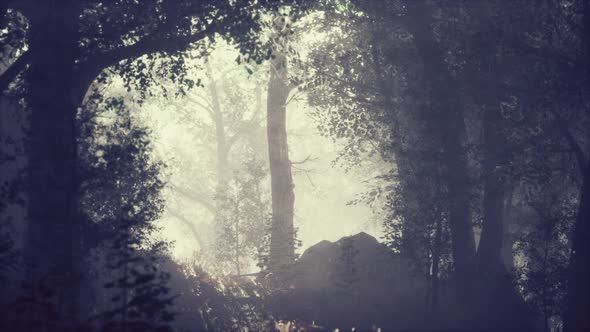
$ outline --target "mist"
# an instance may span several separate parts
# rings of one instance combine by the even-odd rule
[[[590,306],[590,144],[590,4],[583,0],[442,2],[426,0],[271,0],[57,1],[9,0],[0,4],[0,317],[1,331],[508,331],[570,332],[590,330],[587,310]]]

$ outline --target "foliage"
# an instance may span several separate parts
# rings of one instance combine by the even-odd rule
[[[378,186],[353,203],[373,203],[382,197],[385,239],[393,249],[411,258],[416,272],[425,275],[430,275],[434,250],[447,268],[440,275],[447,275],[451,266],[450,255],[450,239],[445,210],[446,195],[440,163],[436,148],[424,133],[429,130],[420,103],[414,99],[417,93],[414,89],[422,82],[415,72],[417,65],[407,58],[413,52],[407,40],[407,33],[377,18],[360,15],[359,9],[349,5],[344,10],[325,13],[325,22],[320,22],[318,29],[326,34],[327,41],[311,46],[309,69],[313,74],[308,78],[309,102],[316,110],[315,117],[320,131],[326,135],[347,142],[338,159],[347,167],[371,167],[367,161],[376,160],[375,156],[397,166],[389,172],[378,175],[375,182]],[[436,243],[436,222],[444,223],[441,244]],[[396,46],[397,55],[391,54]],[[418,80],[410,85],[410,79]]]
[[[569,257],[571,249],[570,238],[577,211],[577,194],[563,184],[559,185],[548,183],[546,187],[535,186],[528,187],[525,196],[526,202],[532,206],[538,218],[521,236],[516,244],[515,253],[519,258],[516,264],[518,278],[517,282],[526,302],[538,312],[542,314],[547,325],[553,316],[561,316],[567,289],[567,280],[569,269]]]
[[[579,186],[588,157],[581,149],[588,145],[588,112],[587,37],[582,24],[585,1],[502,1],[445,3],[401,0],[374,1],[330,0],[316,2],[291,0],[137,1],[132,0],[39,2],[25,0],[0,3],[1,91],[28,100],[36,98],[27,79],[44,76],[57,78],[51,84],[61,95],[50,96],[58,101],[73,100],[71,110],[39,103],[48,119],[56,120],[60,109],[68,120],[78,116],[74,135],[67,134],[70,126],[47,125],[48,133],[29,133],[33,143],[43,146],[40,134],[78,150],[73,186],[39,181],[61,198],[61,190],[73,189],[80,208],[75,214],[84,241],[68,257],[74,267],[81,256],[98,281],[104,281],[108,296],[89,305],[100,312],[104,330],[142,330],[165,327],[171,319],[170,275],[159,267],[165,262],[166,244],[153,238],[159,229],[153,223],[162,216],[162,164],[151,159],[150,133],[138,126],[123,100],[102,95],[101,89],[116,73],[126,91],[135,93],[137,106],[154,96],[179,99],[181,104],[190,99],[193,87],[221,84],[226,92],[218,101],[222,110],[203,107],[212,114],[211,122],[196,120],[191,128],[208,144],[228,142],[219,155],[228,157],[232,144],[241,144],[234,161],[250,160],[243,171],[235,172],[236,166],[220,162],[217,170],[198,167],[191,175],[205,190],[196,196],[218,215],[214,254],[220,261],[229,262],[238,274],[256,255],[263,267],[268,243],[268,196],[262,188],[267,176],[261,160],[250,159],[265,148],[261,145],[260,106],[250,102],[251,90],[236,88],[232,78],[255,75],[256,65],[272,58],[273,36],[266,35],[277,12],[299,18],[312,6],[321,9],[308,23],[321,38],[307,38],[311,51],[303,56],[289,45],[296,77],[290,82],[306,93],[321,133],[346,144],[336,162],[348,169],[384,162],[394,167],[392,171],[383,170],[373,181],[379,184],[354,203],[384,202],[382,214],[388,245],[411,259],[416,272],[437,279],[450,278],[455,271],[452,212],[457,200],[452,191],[454,184],[464,185],[468,198],[462,207],[470,225],[486,228],[485,196],[492,194],[487,180],[494,174],[499,189],[497,213],[510,231],[514,223],[529,223],[518,231],[517,247],[507,249],[517,262],[517,281],[523,298],[547,319],[562,312]],[[242,301],[245,286],[236,281],[215,282],[196,268],[181,289],[192,294],[188,311],[202,315],[199,327],[226,330],[247,327],[252,330],[265,330],[269,321],[260,305]],[[58,324],[57,312],[49,305],[55,293],[42,278],[24,282],[21,296],[10,309],[31,316],[40,315],[40,325]],[[189,72],[194,59],[208,56],[221,38],[238,48],[239,73],[209,75],[204,83]],[[0,265],[11,269],[16,263],[15,239],[4,216],[0,221]],[[18,181],[0,183],[0,214],[12,203],[24,204],[18,195],[24,186]],[[71,39],[72,50],[64,50],[66,61],[52,61],[56,45]],[[4,149],[13,143],[2,133],[0,163],[16,159]],[[47,235],[49,244],[71,243],[59,230]],[[503,210],[533,211],[530,220],[521,221]],[[497,140],[487,140],[489,117],[495,117]],[[48,34],[42,45],[29,45],[40,32]],[[344,244],[346,269],[355,256]],[[504,197],[505,191],[516,192],[516,207]],[[94,82],[92,95],[81,105],[86,89]],[[44,155],[47,170],[60,163]],[[453,178],[454,167],[462,162],[466,169]],[[446,144],[449,136],[457,137],[456,146]],[[186,272],[173,267],[170,273],[185,276]],[[428,32],[427,42],[421,39],[420,28]],[[296,36],[306,41],[306,31]],[[346,282],[353,284],[353,270]]]
[[[232,270],[239,276],[245,268],[252,268],[252,260],[265,250],[268,245],[267,233],[270,226],[270,199],[263,186],[267,178],[267,170],[260,161],[253,158],[246,162],[242,171],[234,173],[234,178],[224,196],[219,198],[222,211],[221,226],[217,235],[215,256],[219,262],[231,262]]]
[[[18,283],[18,292],[16,298],[11,302],[4,305],[3,313],[0,317],[0,327],[7,330],[26,330],[45,329],[51,331],[58,331],[60,326],[60,317],[57,311],[54,299],[56,295],[54,290],[52,290],[46,277],[36,278],[28,277]]]
[[[17,249],[15,247],[15,242],[13,238],[14,236],[10,229],[11,224],[6,220],[2,220],[0,223],[0,280],[5,280],[7,276],[6,275],[9,271],[15,268],[19,257]]]
[[[173,292],[180,295],[174,300],[178,315],[172,325],[179,331],[255,331],[272,331],[272,319],[264,305],[264,292],[261,286],[247,278],[229,277],[215,279],[200,267],[193,264],[180,265],[168,259],[161,267],[171,273],[170,286]]]
[[[155,247],[144,253],[113,245],[110,249],[112,251],[106,256],[110,263],[105,267],[113,271],[115,275],[113,281],[105,283],[104,287],[108,290],[107,294],[111,294],[112,309],[107,310],[101,317],[105,321],[101,331],[145,331],[152,330],[165,331],[175,316],[171,311],[173,297],[169,294],[170,290],[168,284],[169,277],[168,273],[160,270],[158,263],[161,259],[161,248]]]
[[[105,101],[104,105],[98,104],[96,109],[92,109],[94,121],[85,122],[83,129],[88,134],[82,143],[86,145],[82,155],[86,168],[82,205],[90,224],[108,236],[98,239],[96,249],[104,262],[100,280],[104,280],[105,296],[110,297],[98,310],[103,312],[100,316],[103,322],[102,331],[140,331],[161,329],[173,319],[173,314],[169,311],[172,301],[167,284],[169,277],[167,273],[159,269],[159,263],[166,252],[166,243],[152,240],[157,229],[153,222],[160,216],[164,203],[159,193],[164,185],[159,176],[163,165],[151,160],[150,144],[146,131],[135,124],[122,99],[112,98]],[[102,116],[111,119],[103,120]]]
[[[580,1],[565,6],[558,1],[536,6],[517,1],[507,6],[494,1],[482,6],[466,3],[448,4],[402,1],[365,2],[353,1],[346,7],[335,1],[338,10],[327,12],[315,25],[326,37],[311,47],[305,80],[310,104],[315,107],[318,127],[325,135],[348,142],[339,159],[348,167],[365,166],[370,156],[379,153],[384,160],[395,165],[393,172],[379,176],[390,184],[373,188],[365,197],[370,204],[378,197],[387,197],[385,219],[386,238],[393,248],[412,258],[420,272],[430,274],[435,250],[442,266],[441,276],[449,276],[453,271],[453,258],[450,254],[452,226],[448,220],[454,197],[450,197],[450,187],[458,180],[449,178],[447,147],[441,144],[453,129],[448,126],[449,113],[442,111],[454,92],[460,103],[453,104],[452,109],[461,109],[461,122],[467,127],[460,144],[468,159],[466,173],[460,175],[469,191],[471,223],[479,226],[483,215],[484,181],[488,175],[483,163],[492,155],[496,163],[493,170],[502,186],[521,190],[561,179],[566,181],[569,190],[577,193],[584,157],[578,150],[587,140],[587,130],[581,129],[588,121],[585,104],[574,86],[582,77],[566,64],[581,61],[577,47],[584,36],[574,27],[579,23]],[[529,235],[531,248],[544,236],[553,239],[548,255],[564,258],[567,252],[562,245],[569,241],[569,232],[545,233],[553,218],[540,216]],[[432,22],[419,22],[433,31],[426,56],[420,58],[414,22],[427,16]],[[490,114],[498,114],[500,140],[493,142],[484,140],[484,126]],[[441,52],[441,61],[449,75],[445,82],[438,82],[429,70],[438,47]],[[539,252],[522,249],[523,260],[530,262],[529,273],[539,269]],[[555,200],[542,207],[544,211],[571,211]],[[431,12],[421,18],[413,17],[415,6]],[[533,293],[539,293],[532,281],[521,286]],[[554,43],[551,38],[557,35],[564,36],[563,42]],[[442,224],[440,233],[434,230],[438,222]],[[559,271],[564,264],[551,265]],[[437,90],[444,90],[445,94],[436,94]],[[524,205],[531,207],[532,202],[528,201]]]

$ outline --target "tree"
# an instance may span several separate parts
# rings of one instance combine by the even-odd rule
[[[49,273],[51,282],[55,285],[63,319],[75,325],[77,319],[76,290],[79,260],[76,194],[79,188],[76,141],[77,133],[76,114],[90,85],[106,67],[114,66],[125,74],[129,86],[148,86],[153,79],[144,70],[156,54],[167,56],[167,64],[161,67],[161,73],[189,86],[193,83],[183,79],[183,57],[178,54],[200,40],[218,33],[242,45],[242,50],[257,58],[264,56],[261,45],[255,37],[258,29],[256,13],[263,8],[272,7],[281,1],[267,1],[252,3],[248,1],[231,2],[155,1],[146,2],[120,1],[108,4],[92,1],[62,1],[58,2],[10,1],[3,12],[3,18],[16,10],[26,18],[28,25],[27,42],[28,48],[0,77],[2,92],[24,70],[23,80],[26,93],[27,106],[31,109],[29,171],[29,208],[30,223],[26,255],[37,267],[37,274]],[[144,59],[133,61],[145,55]]]
[[[230,262],[236,275],[239,276],[243,273],[244,269],[252,266],[252,259],[264,260],[264,257],[257,257],[268,249],[267,236],[270,227],[269,222],[270,211],[269,210],[270,200],[263,188],[264,182],[267,177],[267,171],[260,161],[251,158],[244,166],[245,170],[235,174],[227,189],[225,196],[220,198],[220,206],[225,211],[217,222],[221,224],[218,228],[214,254],[218,264],[225,262]]]
[[[267,112],[267,130],[269,165],[271,180],[272,218],[269,259],[268,264],[270,272],[278,273],[287,266],[295,261],[295,247],[293,219],[294,200],[293,181],[291,170],[291,162],[289,158],[286,125],[286,111],[287,101],[291,87],[287,69],[288,36],[291,34],[292,24],[287,14],[278,14],[273,20],[272,26],[273,30],[272,34],[273,46],[272,58],[269,62],[270,68],[270,75],[268,85]]]
[[[164,157],[173,159],[169,169],[170,178],[167,188],[167,209],[165,217],[170,216],[183,222],[199,239],[199,254],[210,273],[217,274],[212,269],[221,274],[235,272],[234,263],[230,269],[220,261],[221,257],[227,257],[227,238],[223,229],[231,218],[236,215],[234,204],[229,202],[239,198],[242,203],[249,202],[249,198],[242,195],[242,187],[250,182],[251,172],[260,173],[251,166],[252,160],[263,161],[267,149],[265,139],[263,92],[260,81],[267,80],[266,71],[259,65],[240,54],[235,46],[217,40],[213,50],[206,59],[193,61],[194,69],[190,73],[190,78],[205,74],[202,81],[205,89],[194,89],[183,95],[169,98],[165,101],[154,97],[156,102],[169,109],[176,115],[173,124],[177,131],[186,130],[182,140],[165,128],[156,128],[154,134],[163,140],[174,139],[180,143],[191,141],[190,145],[183,144],[174,147],[171,153],[166,152]],[[147,120],[161,121],[161,112],[148,106]],[[261,192],[254,197],[266,196],[266,175],[262,174],[259,179]],[[241,252],[244,266],[251,262],[252,255]],[[248,210],[240,207],[240,213],[252,214]],[[195,223],[199,218],[200,222],[198,235]],[[258,222],[264,223],[267,217],[263,215]]]
[[[82,142],[85,180],[83,184],[82,209],[89,221],[99,229],[105,229],[93,248],[85,248],[103,258],[93,262],[85,262],[94,270],[101,271],[99,281],[105,285],[94,286],[91,279],[86,287],[99,287],[95,291],[109,300],[93,304],[94,310],[99,312],[103,331],[141,331],[160,328],[174,318],[169,308],[172,302],[167,283],[169,274],[160,270],[158,265],[165,253],[166,243],[151,240],[157,229],[153,222],[158,219],[163,209],[161,170],[163,165],[150,159],[150,143],[146,131],[135,123],[122,99],[108,98],[96,108],[86,110],[90,117],[82,128],[91,138]]]
[[[536,68],[552,68],[567,84],[569,70],[531,45],[526,34],[546,34],[548,12],[546,8],[539,10],[539,20],[519,21],[528,8],[523,2],[507,7],[498,3],[441,5],[429,2],[389,1],[357,4],[357,9],[341,6],[345,14],[338,17],[347,24],[356,24],[357,32],[348,26],[340,31],[345,48],[331,45],[322,47],[313,66],[317,77],[312,95],[316,104],[333,106],[320,125],[332,136],[350,138],[349,159],[355,161],[369,143],[397,167],[387,179],[401,183],[396,188],[395,212],[411,222],[401,227],[392,227],[391,235],[411,239],[413,234],[428,234],[427,227],[416,227],[424,217],[410,218],[411,206],[424,213],[431,202],[439,202],[439,216],[433,220],[448,220],[454,249],[452,259],[455,281],[461,298],[470,309],[488,308],[487,302],[499,312],[489,315],[482,311],[473,315],[486,319],[485,323],[475,318],[473,324],[508,324],[512,328],[525,321],[507,321],[500,311],[505,310],[518,320],[528,315],[513,314],[522,311],[522,301],[509,281],[513,276],[501,267],[503,244],[507,181],[512,180],[515,188],[528,170],[539,168],[531,176],[551,167],[568,156],[555,150],[563,146],[563,139],[555,135],[555,122],[547,122],[548,111],[539,112],[538,104],[530,100],[531,90],[519,90],[531,80],[527,73],[543,74]],[[443,181],[438,185],[440,202],[426,195],[427,181],[424,174],[431,174]],[[473,228],[483,218],[481,243],[476,256]],[[517,123],[510,113],[523,110],[528,114]],[[536,87],[542,96],[547,96],[549,88],[545,86]],[[550,175],[569,174],[567,166]],[[417,162],[427,172],[415,172]],[[361,33],[362,23],[372,26]],[[543,165],[551,154],[551,166]],[[431,243],[436,242],[436,232],[432,232]],[[488,293],[472,297],[478,290]],[[367,16],[355,15],[358,10]],[[501,43],[491,43],[497,37]]]
[[[532,206],[538,217],[533,223],[528,231],[524,232],[516,243],[516,252],[522,259],[516,263],[516,268],[518,277],[517,282],[522,290],[525,301],[538,312],[542,314],[545,324],[545,331],[549,331],[552,324],[559,324],[562,320],[561,316],[565,301],[570,246],[569,239],[576,214],[576,192],[575,187],[568,183],[558,183],[554,180],[544,185],[527,185],[525,193],[526,204]]]
[[[590,163],[587,158],[582,158],[584,153],[578,153],[578,160],[581,166],[580,170],[583,175],[583,180],[574,232],[570,262],[570,274],[568,286],[568,296],[566,307],[564,323],[565,331],[573,331],[586,329],[590,327],[590,320],[583,310],[590,305],[590,287],[587,281],[590,276],[590,173]],[[583,44],[585,47],[583,54],[586,61],[583,62],[582,72],[587,76],[590,71],[590,66],[588,58],[588,54],[590,54],[590,4],[583,2]],[[572,144],[575,151],[583,151],[578,144]],[[587,83],[585,92],[589,91]]]

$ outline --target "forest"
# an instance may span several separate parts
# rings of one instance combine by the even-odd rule
[[[4,0],[0,2],[0,331],[30,332],[353,331],[498,331],[569,332],[590,330],[590,0]]]

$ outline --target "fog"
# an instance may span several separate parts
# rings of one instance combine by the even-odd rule
[[[293,163],[307,160],[294,171],[295,194],[296,198],[295,223],[299,230],[298,236],[302,243],[301,251],[322,240],[336,240],[344,236],[364,231],[378,237],[382,233],[379,222],[373,218],[372,210],[369,206],[349,204],[363,192],[371,188],[364,183],[371,180],[376,174],[363,174],[357,171],[346,171],[344,166],[337,163],[336,159],[342,149],[342,144],[320,134],[304,103],[293,101],[288,106],[288,116],[287,120],[290,152]],[[201,149],[197,155],[195,137],[202,134],[189,123],[179,123],[180,112],[169,105],[163,105],[164,109],[148,104],[144,105],[148,111],[143,114],[153,133],[155,150],[154,154],[171,165],[168,175],[174,183],[185,183],[192,180],[186,171],[174,166],[181,165],[187,169],[201,167],[214,170],[214,146],[209,149]],[[193,251],[200,249],[194,239],[188,233],[185,225],[174,217],[165,213],[160,221],[164,238],[175,241],[173,252],[175,257],[182,260],[190,257]],[[199,204],[186,199],[180,194],[170,190],[166,195],[167,201],[182,202],[176,207],[186,215],[196,217],[195,224],[198,230],[206,233],[213,219]],[[234,60],[237,52],[230,50],[212,53],[211,58],[220,57]],[[179,104],[196,113],[206,111],[181,99]],[[248,81],[249,77],[245,75],[241,79]],[[236,65],[235,71],[244,70]],[[198,90],[190,92],[197,94],[202,92]],[[204,71],[196,74],[204,75]],[[262,154],[261,158],[268,158]]]
[[[382,236],[381,221],[374,216],[382,207],[351,203],[371,188],[372,179],[386,172],[389,167],[384,163],[380,164],[379,156],[370,157],[378,166],[351,169],[344,163],[337,160],[343,149],[345,143],[319,133],[311,109],[306,105],[304,93],[294,92],[294,98],[287,105],[287,129],[290,157],[294,165],[293,175],[295,187],[295,225],[298,229],[298,238],[303,243],[299,249],[300,254],[310,246],[323,240],[333,241],[361,232],[366,232],[378,238]],[[204,87],[198,87],[188,92],[188,97],[179,96],[171,102],[164,99],[151,98],[138,107],[136,116],[150,129],[154,147],[154,157],[167,163],[166,178],[172,184],[190,184],[196,177],[215,178],[215,141],[203,141],[203,137],[212,133],[198,126],[197,122],[211,122],[206,110],[191,101],[198,100],[205,103],[210,97],[207,91],[208,80],[206,69],[198,68],[203,63],[195,61],[191,66],[196,69],[190,73],[196,78],[203,78]],[[169,186],[165,190],[166,209],[158,223],[161,227],[161,237],[174,242],[172,253],[176,260],[183,261],[192,259],[194,253],[202,249],[185,221],[180,220],[178,214],[185,218],[202,234],[210,234],[214,217],[202,205]],[[244,89],[243,93],[251,93],[255,85],[259,83],[261,96],[266,96],[266,82],[269,69],[260,65],[252,75],[235,61],[239,51],[224,43],[220,43],[210,55],[209,59],[214,67],[231,74],[231,86],[219,89],[219,94],[237,93],[226,89]],[[257,124],[262,132],[257,134],[264,148],[256,151],[258,158],[268,159],[264,135],[264,118],[260,116]],[[121,87],[114,83],[104,94],[116,94]],[[230,160],[235,166],[239,161],[240,151],[232,151],[235,160]],[[202,189],[209,197],[213,202],[213,188]],[[254,105],[256,101],[253,94],[244,103]],[[266,113],[266,107],[257,112]]]
[[[0,330],[53,332],[334,331],[497,331],[570,332],[590,330],[590,149],[590,2],[581,0],[514,1],[352,0],[116,0],[70,0],[54,1],[10,0],[0,2]]]

